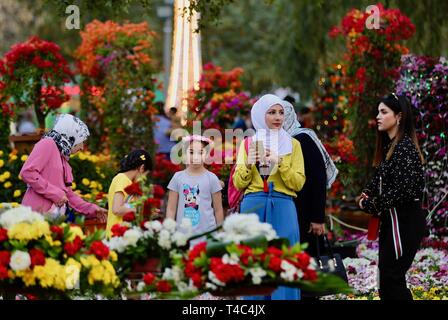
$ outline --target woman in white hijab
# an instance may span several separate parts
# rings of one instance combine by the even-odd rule
[[[296,210],[293,199],[302,188],[305,182],[305,175],[303,158],[300,143],[293,139],[282,127],[284,120],[284,101],[272,94],[268,94],[261,97],[252,107],[251,116],[256,133],[251,139],[248,155],[245,149],[245,144],[241,142],[237,160],[237,164],[233,178],[234,186],[240,190],[244,190],[244,197],[241,203],[240,213],[250,213],[254,212],[258,214],[260,221],[270,223],[276,231],[279,237],[288,238],[291,244],[299,243],[299,229]],[[292,288],[280,287],[270,296],[262,299],[285,300],[300,300],[300,290]]]
[[[44,214],[49,214],[54,217],[66,214],[67,208],[70,206],[78,212],[90,217],[97,216],[101,220],[105,222],[107,211],[94,204],[85,201],[72,191],[72,187],[73,177],[71,168],[69,164],[70,155],[82,150],[84,141],[89,137],[89,131],[86,125],[79,119],[69,114],[64,114],[59,116],[53,129],[42,138],[34,147],[31,153],[21,169],[20,175],[28,187],[23,199],[22,204]]]

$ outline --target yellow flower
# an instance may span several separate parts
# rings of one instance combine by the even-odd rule
[[[12,183],[8,181],[9,182],[4,183],[4,188],[7,189],[11,187],[12,185]]]
[[[19,180],[23,181],[23,180],[20,174],[19,173],[18,178]]]
[[[1,169],[4,165],[4,160],[0,159],[0,167]]]
[[[44,221],[37,221],[31,224],[24,222],[13,225],[8,231],[8,237],[12,239],[27,241],[34,240],[38,239],[43,236],[51,234],[50,228],[48,222]]]
[[[78,158],[81,160],[86,160],[86,157],[84,153],[80,152],[78,155]]]
[[[93,181],[91,181],[90,184],[90,188],[95,189],[96,189],[98,185],[97,182]]]
[[[4,176],[5,180],[9,179],[11,177],[11,173],[8,171],[7,171],[3,173],[3,178]]]
[[[28,155],[22,155],[21,157],[21,161],[24,162],[28,159]]]
[[[12,208],[16,208],[20,206],[21,205],[17,202],[11,202],[10,204]]]
[[[52,246],[61,246],[61,241],[57,240],[53,240],[52,236],[51,235],[47,235],[46,234],[45,239],[51,247]]]
[[[3,156],[4,154],[4,153],[1,149],[0,151],[0,156]]]
[[[118,257],[116,252],[114,251],[110,251],[109,256],[110,254],[110,259],[115,262],[116,260],[117,262]]]
[[[96,266],[100,264],[99,260],[93,255],[89,255],[86,257],[81,257],[81,263],[84,267],[88,268]]]
[[[91,199],[92,198],[91,194],[87,194],[83,196],[85,199]]]
[[[67,286],[66,287],[67,274],[64,266],[61,265],[58,261],[51,258],[47,258],[44,266],[34,266],[35,277],[39,280],[40,284],[44,289],[50,287],[61,290],[65,290]]]
[[[75,182],[72,182],[72,190],[75,190],[77,186]]]
[[[79,226],[70,226],[70,235],[68,239],[68,241],[72,241],[78,236],[82,239],[86,238],[82,230]]]
[[[17,155],[13,154],[11,155],[10,156],[10,161],[12,162],[16,160],[17,160],[18,156],[17,158]]]
[[[21,190],[15,190],[13,196],[14,197],[16,198],[21,196],[22,193]]]
[[[89,179],[85,178],[82,179],[82,184],[86,185],[84,186],[89,186],[90,182]]]
[[[26,286],[32,286],[36,284],[36,277],[34,271],[29,269],[28,270],[18,271],[17,270],[15,276],[20,277]]]

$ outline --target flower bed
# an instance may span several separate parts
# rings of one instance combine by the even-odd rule
[[[114,296],[120,284],[113,265],[117,260],[117,255],[101,242],[102,233],[95,233],[86,237],[79,226],[47,221],[41,214],[34,212],[29,208],[14,204],[2,204],[0,210],[0,280],[1,294],[23,294],[31,292],[41,298],[69,298],[75,295],[86,295],[101,294],[105,296]]]

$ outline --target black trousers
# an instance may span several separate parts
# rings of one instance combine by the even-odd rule
[[[426,221],[420,205],[420,201],[406,204],[388,211],[381,214],[381,223],[379,239],[379,294],[381,300],[413,300],[411,292],[407,287],[406,282],[406,274],[410,267],[419,248],[426,231]],[[403,255],[397,259],[396,248],[401,243],[400,249]],[[393,216],[395,211],[398,223],[394,223]]]

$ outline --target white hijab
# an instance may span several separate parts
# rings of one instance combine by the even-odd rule
[[[43,136],[54,140],[58,148],[63,155],[69,160],[71,150],[74,146],[83,142],[88,138],[90,134],[88,128],[85,123],[78,118],[72,115],[68,114],[62,114],[57,117],[56,123],[51,131]]]
[[[288,102],[284,100],[285,121],[284,122],[283,127],[288,133],[292,138],[301,133],[308,134],[312,139],[316,145],[319,149],[322,155],[326,169],[327,183],[327,188],[330,188],[332,184],[335,180],[338,173],[338,171],[335,165],[330,156],[326,150],[324,146],[316,134],[312,129],[302,128],[300,122],[298,121],[296,113],[293,106]]]
[[[281,156],[292,153],[292,137],[282,128],[275,130],[269,129],[266,123],[265,118],[266,114],[270,107],[277,104],[281,105],[284,109],[285,101],[272,94],[266,94],[261,97],[253,106],[251,110],[251,117],[252,123],[256,131],[256,133],[253,138],[254,141],[262,141],[265,148],[270,150]]]

